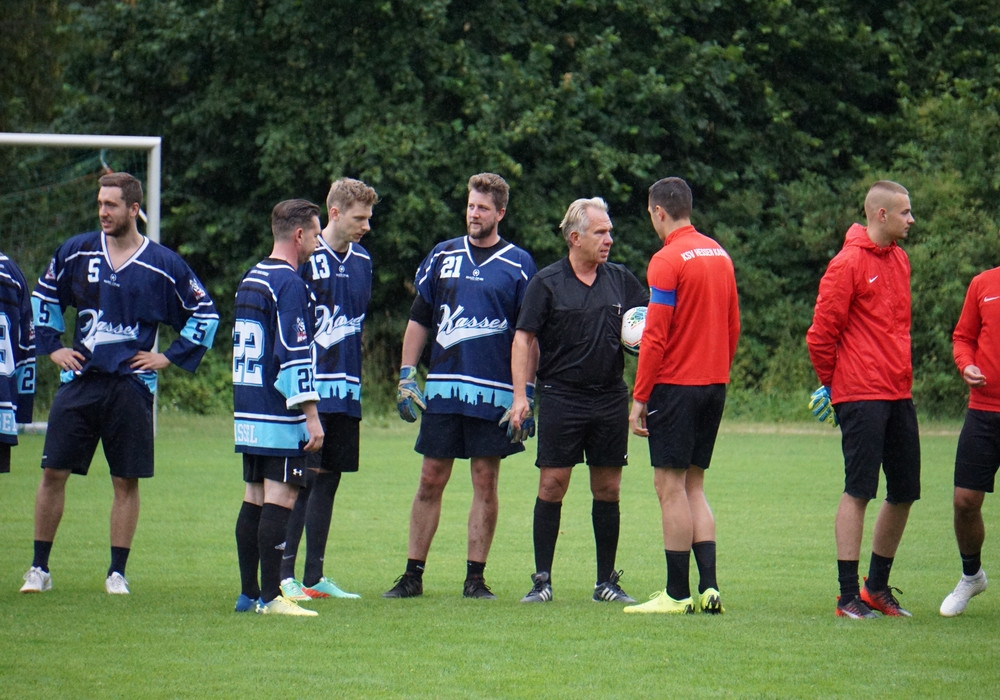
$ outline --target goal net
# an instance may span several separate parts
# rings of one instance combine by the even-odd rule
[[[0,250],[14,260],[22,270],[30,287],[39,278],[57,246],[72,235],[99,228],[96,198],[101,175],[113,171],[129,172],[143,183],[145,201],[139,224],[140,230],[154,240],[159,241],[160,178],[160,137],[34,134],[0,133]],[[35,417],[44,417],[58,382],[57,371],[39,362]],[[32,424],[31,429],[44,429],[44,423]]]

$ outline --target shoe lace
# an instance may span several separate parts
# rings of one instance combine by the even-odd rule
[[[887,602],[896,607],[899,607],[899,602],[897,598],[893,595],[893,591],[902,596],[903,591],[896,587],[890,586],[883,592],[883,599]]]

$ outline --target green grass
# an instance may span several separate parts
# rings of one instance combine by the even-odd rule
[[[412,448],[415,426],[366,424],[362,436],[362,469],[341,482],[327,557],[327,573],[362,600],[314,602],[320,618],[278,619],[232,613],[239,585],[233,529],[243,491],[228,418],[164,415],[159,424],[156,478],[143,484],[142,514],[128,569],[133,595],[114,598],[103,593],[111,490],[106,465],[99,458],[89,477],[70,480],[64,517],[51,559],[55,589],[41,596],[16,592],[31,558],[33,500],[42,438],[28,435],[14,452],[13,473],[0,478],[0,646],[0,696],[7,697],[525,697],[939,697],[983,693],[1000,682],[999,596],[991,591],[976,599],[960,619],[943,619],[936,609],[960,574],[951,525],[950,485],[957,426],[923,426],[924,498],[914,507],[892,576],[913,619],[857,622],[835,619],[836,572],[832,522],[843,480],[838,432],[809,426],[725,424],[706,486],[718,521],[719,577],[727,613],[722,616],[625,616],[618,606],[590,602],[595,570],[586,473],[579,467],[567,498],[554,569],[555,601],[543,606],[520,605],[533,569],[531,520],[537,480],[532,451],[506,461],[501,474],[501,516],[486,576],[499,601],[462,600],[469,485],[466,463],[457,463],[427,569],[423,599],[395,601],[380,598],[405,564],[408,515],[420,464]],[[626,591],[641,599],[665,584],[658,510],[645,445],[637,439],[623,485],[621,542],[618,561]],[[998,532],[990,497],[986,509],[988,532]],[[985,568],[1000,573],[988,538]],[[874,504],[865,533],[869,545]]]

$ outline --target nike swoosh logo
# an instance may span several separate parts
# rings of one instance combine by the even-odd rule
[[[878,275],[875,276],[868,279],[869,285],[878,279]]]
[[[997,299],[1000,298],[1000,296],[987,296],[983,298],[983,302],[986,303]]]
[[[654,409],[652,410],[647,412],[647,416],[652,415],[658,412],[659,409]]]

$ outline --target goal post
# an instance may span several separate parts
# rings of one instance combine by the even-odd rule
[[[0,132],[0,146],[16,146],[62,148],[143,150],[147,152],[146,195],[147,212],[146,235],[155,242],[160,242],[161,147],[163,138],[150,136],[98,135],[77,135]]]
[[[147,167],[145,189],[146,212],[145,235],[156,243],[160,242],[161,151],[163,138],[156,136],[98,135],[79,134],[75,135],[57,134],[0,132],[0,146],[20,147],[94,149],[145,151],[147,155]],[[45,422],[35,422],[24,427],[25,432],[44,432],[47,426]],[[157,424],[157,397],[154,396],[153,420],[155,435]],[[154,340],[154,351],[159,342]]]

